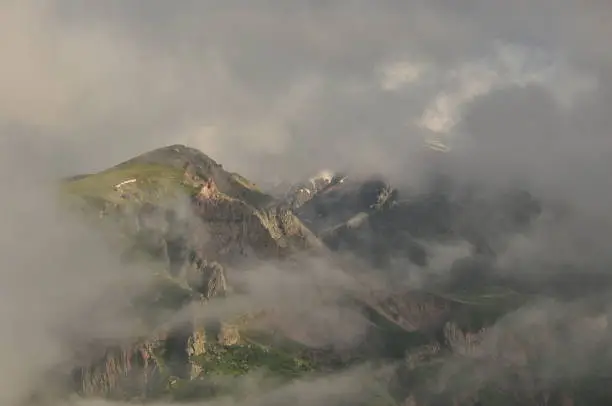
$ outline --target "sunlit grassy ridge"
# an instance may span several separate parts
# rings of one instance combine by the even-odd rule
[[[62,186],[64,192],[85,198],[101,199],[116,204],[123,204],[127,202],[153,202],[165,198],[176,196],[180,193],[189,194],[196,192],[194,186],[185,182],[181,171],[171,167],[151,164],[132,164],[128,166],[112,168],[93,175],[89,175],[78,179],[64,182]]]
[[[142,155],[98,173],[71,177],[63,182],[62,190],[68,194],[90,200],[101,200],[115,204],[154,202],[184,194],[190,195],[198,191],[198,185],[194,184],[185,174],[187,166],[202,180],[213,179],[221,194],[244,202],[257,208],[263,207],[272,201],[271,197],[259,189],[255,184],[238,174],[225,171],[222,166],[201,152],[184,146],[177,145],[158,149]]]
[[[181,145],[174,145],[157,149],[138,156],[119,165],[115,168],[129,167],[135,164],[152,164],[174,169],[183,173],[187,167],[200,178],[205,179],[213,178],[220,192],[233,198],[239,199],[255,207],[262,207],[271,202],[272,198],[261,190],[253,183],[237,173],[230,173],[210,157],[198,150]]]

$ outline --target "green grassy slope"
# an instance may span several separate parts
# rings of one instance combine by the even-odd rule
[[[225,171],[221,165],[199,151],[179,145],[159,149],[146,153],[98,173],[86,175],[75,176],[65,180],[62,186],[64,192],[84,198],[104,200],[116,204],[123,204],[127,202],[156,202],[162,199],[174,197],[179,193],[190,194],[196,192],[196,185],[191,184],[185,177],[185,169],[187,165],[201,180],[213,179],[221,193],[227,196],[241,200],[255,207],[263,207],[272,202],[272,198],[263,192],[254,184],[238,174]]]

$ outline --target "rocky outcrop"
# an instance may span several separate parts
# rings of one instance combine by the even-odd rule
[[[198,377],[202,372],[202,368],[198,363],[194,361],[195,358],[202,355],[206,353],[206,344],[207,340],[206,335],[206,331],[204,327],[199,325],[196,325],[191,336],[189,338],[186,351],[190,361],[191,368],[190,375],[190,379],[194,379]]]
[[[161,341],[153,339],[149,342],[126,346],[115,345],[109,346],[97,345],[89,351],[94,353],[102,350],[102,355],[97,356],[88,354],[83,365],[73,370],[73,377],[79,393],[85,396],[102,396],[117,399],[129,399],[136,395],[144,398],[151,395],[151,391],[158,390],[164,374],[163,364],[159,359],[159,353],[161,349]]]
[[[284,197],[284,201],[291,209],[296,210],[321,194],[329,191],[337,186],[342,184],[346,179],[345,175],[332,172],[328,170],[324,170],[307,181],[299,183],[291,187],[290,188]]]
[[[247,255],[250,251],[263,258],[283,256],[307,249],[321,249],[323,244],[313,235],[291,211],[280,206],[266,209],[257,209],[242,201],[217,195],[208,198],[196,197],[193,202],[194,212],[205,224],[210,237],[209,241],[198,248],[202,255],[209,259],[220,260],[235,255]]]
[[[192,290],[201,294],[204,299],[210,299],[214,297],[220,297],[226,294],[228,288],[226,280],[224,268],[217,262],[210,262],[195,257],[186,267],[186,273],[185,277],[188,285]]]
[[[427,267],[430,255],[426,246],[456,241],[470,244],[473,254],[483,258],[493,258],[503,250],[509,237],[526,229],[541,213],[541,205],[528,193],[521,190],[500,191],[469,185],[455,184],[446,178],[435,179],[430,186],[417,193],[406,190],[399,191],[380,178],[354,179],[346,178],[343,182],[321,190],[293,211],[332,250],[349,251],[378,268],[392,268],[397,260],[406,260],[420,267]]]
[[[376,178],[363,180],[344,178],[340,181],[333,183],[314,194],[312,198],[299,207],[294,209],[299,218],[303,220],[314,232],[320,235],[343,224],[360,213],[365,213],[369,214],[381,208],[390,206],[397,196],[397,192],[382,180]]]

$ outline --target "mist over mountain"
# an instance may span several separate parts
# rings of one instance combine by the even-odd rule
[[[612,114],[611,6],[606,2],[563,0],[501,1],[325,2],[147,1],[4,0],[0,2],[0,172],[3,188],[0,204],[0,404],[11,406],[120,406],[134,403],[224,405],[610,405],[610,277],[612,226]]]
[[[538,256],[529,259],[524,240],[534,244],[550,224],[567,224],[578,215],[570,209],[536,197],[526,189],[462,182],[445,173],[443,165],[417,189],[397,188],[380,176],[368,177],[323,172],[274,196],[196,149],[177,144],[149,151],[98,173],[67,177],[58,184],[32,179],[28,187],[20,187],[10,196],[26,203],[13,239],[23,231],[32,256],[16,251],[3,256],[12,261],[5,298],[27,310],[8,320],[17,340],[6,345],[23,351],[12,356],[15,364],[29,367],[7,372],[14,381],[8,400],[16,404],[67,404],[101,398],[109,402],[253,402],[284,404],[294,398],[312,404],[332,401],[341,404],[447,404],[453,402],[496,405],[511,401],[537,405],[541,400],[585,402],[609,398],[604,371],[609,364],[604,350],[608,341],[608,294],[612,280],[600,261],[584,262],[579,255],[593,247],[568,246],[574,253],[548,262],[544,243]],[[43,340],[31,361],[34,341]],[[43,267],[37,260],[44,251],[47,263]],[[41,185],[56,185],[45,192]]]

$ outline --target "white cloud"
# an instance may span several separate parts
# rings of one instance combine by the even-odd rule
[[[460,113],[462,106],[477,97],[485,94],[489,92],[503,80],[496,71],[485,64],[475,63],[469,63],[462,66],[458,69],[449,71],[442,80],[448,83],[451,90],[446,91],[442,91],[435,96],[423,113],[417,123],[419,127],[424,128],[436,133],[448,133],[457,123],[460,119]]]
[[[383,90],[390,91],[395,91],[418,81],[425,72],[427,68],[427,64],[423,63],[417,63],[409,61],[401,61],[392,63],[383,67],[380,74],[381,78],[381,86]]]
[[[442,89],[430,100],[422,114],[416,121],[416,125],[430,133],[425,143],[441,146],[449,144],[455,127],[462,119],[462,113],[468,105],[477,98],[495,91],[516,86],[523,87],[532,84],[541,85],[549,91],[560,106],[569,108],[577,97],[595,89],[594,79],[571,68],[564,59],[535,48],[529,48],[511,44],[498,44],[494,52],[484,58],[461,63],[458,67],[449,69],[442,73],[436,82]]]

